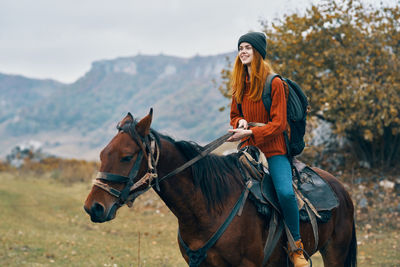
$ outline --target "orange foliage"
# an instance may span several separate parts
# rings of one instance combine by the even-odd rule
[[[64,159],[53,157],[42,159],[42,160],[38,162],[30,159],[26,159],[23,165],[19,169],[20,175],[33,174],[39,176],[48,176],[59,181],[63,183],[70,184],[77,182],[81,182],[90,181],[94,176],[98,170],[99,166],[99,162],[91,162],[83,160],[73,159]]]
[[[12,166],[11,166],[6,162],[0,161],[0,172],[4,172],[9,171],[13,169]]]

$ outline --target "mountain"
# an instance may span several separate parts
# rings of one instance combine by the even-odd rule
[[[4,122],[10,119],[16,119],[15,114],[21,109],[30,107],[44,100],[54,93],[62,90],[65,85],[53,80],[40,80],[27,78],[19,75],[8,75],[0,73],[0,123]]]
[[[51,80],[39,80],[0,74],[0,89],[1,103],[0,122],[1,148],[0,155],[4,156],[17,144],[31,140],[43,142],[43,150],[60,156],[92,159],[97,158],[100,151],[116,133],[115,126],[129,111],[137,118],[144,117],[152,106],[154,111],[152,128],[178,139],[192,140],[201,143],[206,143],[225,133],[229,125],[229,111],[219,112],[219,108],[228,104],[229,100],[221,95],[212,80],[219,80],[220,72],[226,65],[226,58],[229,57],[232,63],[235,53],[230,53],[213,56],[197,56],[190,58],[183,58],[161,55],[155,56],[141,55],[94,62],[90,70],[82,77],[72,84],[64,84]]]

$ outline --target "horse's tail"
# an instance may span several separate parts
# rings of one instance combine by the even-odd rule
[[[352,238],[347,256],[346,257],[344,266],[352,267],[356,267],[357,265],[357,243],[356,234],[355,223],[353,220]]]

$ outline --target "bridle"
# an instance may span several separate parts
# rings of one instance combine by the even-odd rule
[[[164,180],[177,174],[195,163],[217,148],[229,138],[233,133],[228,133],[218,138],[206,145],[198,155],[159,179],[156,168],[159,159],[160,149],[159,139],[151,132],[143,138],[135,129],[137,123],[134,121],[130,122],[126,122],[122,125],[118,124],[117,129],[130,135],[132,139],[136,142],[141,149],[138,154],[135,162],[128,176],[124,176],[106,172],[98,172],[96,178],[93,182],[94,185],[104,190],[117,198],[117,204],[121,206],[125,204],[131,206],[134,200],[139,196],[155,186],[157,191],[160,191],[159,183]],[[147,173],[138,180],[136,179],[144,156],[147,160]],[[104,182],[104,181],[108,182],[123,183],[127,183],[121,191],[114,188]],[[138,190],[136,189],[143,187],[143,189]]]
[[[118,131],[127,133],[137,144],[140,148],[132,168],[127,176],[105,172],[99,172],[92,184],[104,190],[113,196],[117,198],[117,205],[122,206],[125,204],[131,206],[135,198],[149,190],[154,184],[153,180],[155,180],[155,185],[158,191],[159,190],[158,177],[156,169],[159,160],[160,146],[158,139],[151,132],[143,138],[136,130],[136,122],[132,121],[133,122],[126,122],[121,125],[120,122],[117,126]],[[138,180],[136,179],[142,164],[143,159],[147,160],[147,172]],[[125,187],[121,190],[116,189],[103,182],[125,183]]]

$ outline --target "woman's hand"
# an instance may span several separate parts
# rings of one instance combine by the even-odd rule
[[[238,141],[244,138],[252,135],[252,130],[249,130],[241,128],[236,128],[238,129],[230,129],[227,131],[234,134],[226,140],[228,141],[226,142],[233,142]]]
[[[249,129],[248,128],[248,122],[244,119],[240,119],[238,123],[238,127],[237,128]]]

